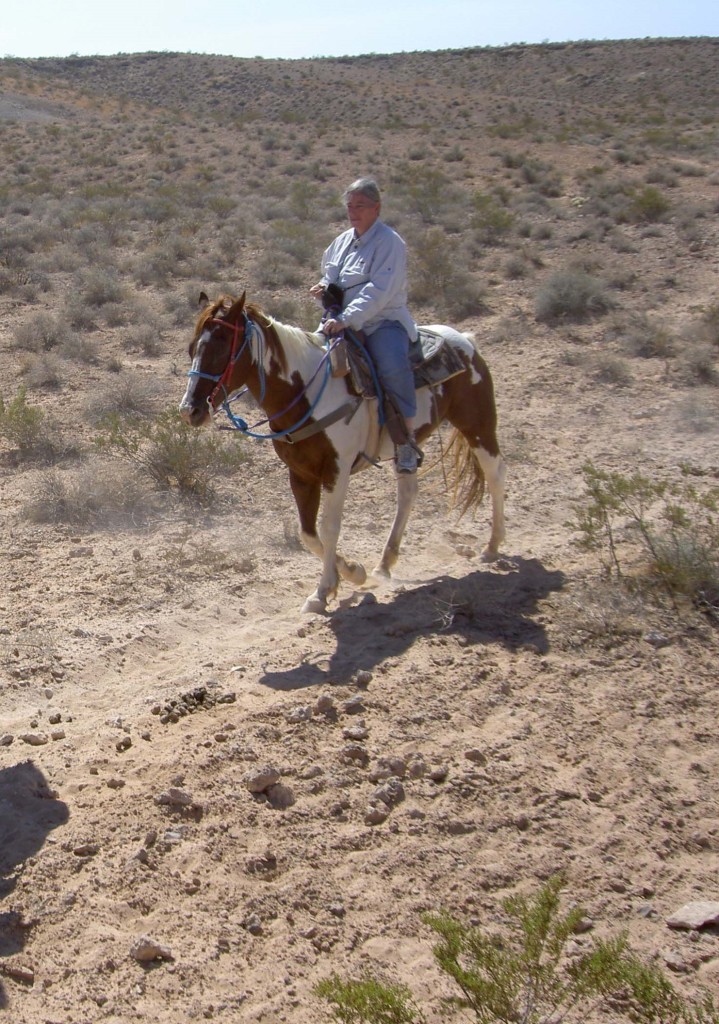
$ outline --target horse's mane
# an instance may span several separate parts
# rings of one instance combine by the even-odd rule
[[[309,347],[323,348],[322,339],[317,335],[305,331],[298,327],[282,323],[266,313],[255,303],[246,303],[245,312],[263,331],[270,354],[279,364],[283,371],[287,370],[289,354],[294,351],[301,355]],[[195,337],[199,337],[207,322],[227,312],[237,300],[233,296],[226,294],[220,296],[202,311],[197,322]]]

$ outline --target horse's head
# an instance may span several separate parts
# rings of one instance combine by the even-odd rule
[[[187,387],[179,408],[182,418],[192,426],[201,426],[206,422],[216,407],[232,392],[243,385],[250,359],[249,346],[250,342],[245,311],[245,292],[238,300],[224,295],[212,303],[203,292],[200,297],[201,309],[189,350],[191,365]]]

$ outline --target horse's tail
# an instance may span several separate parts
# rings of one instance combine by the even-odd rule
[[[475,509],[482,501],[485,491],[485,476],[465,436],[459,430],[454,429],[445,453],[452,458],[448,483],[450,491],[450,508],[459,508],[459,519],[471,509]]]

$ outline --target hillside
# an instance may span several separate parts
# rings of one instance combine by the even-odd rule
[[[444,909],[483,927],[502,923],[501,901],[563,871],[569,900],[585,906],[585,928],[572,938],[571,957],[588,950],[594,937],[627,932],[632,946],[690,998],[719,982],[717,929],[669,930],[668,915],[691,900],[719,900],[716,724],[719,584],[713,507],[719,470],[718,39],[651,39],[289,61],[163,53],[0,62],[0,399],[2,626],[0,630],[0,1006],[14,1024],[316,1022],[329,1018],[312,987],[333,971],[356,975],[367,969],[413,986],[430,1022],[454,1018],[442,1003],[451,990],[434,963],[422,911]],[[242,292],[280,319],[312,330],[319,313],[308,295],[323,249],[344,224],[341,190],[362,173],[375,173],[385,194],[384,214],[410,244],[412,307],[418,320],[472,332],[493,373],[509,479],[506,547],[497,563],[481,562],[489,513],[459,520],[448,510],[439,464],[425,477],[394,580],[343,588],[329,616],[300,616],[299,609],[316,582],[319,564],[298,546],[286,473],[269,446],[215,431],[187,436],[177,423],[199,293]],[[657,584],[656,560],[623,514],[589,546],[587,462],[599,472],[682,488],[669,503],[654,489],[639,518],[662,543],[674,590]],[[354,479],[341,537],[346,551],[374,565],[393,512],[393,475],[387,466]],[[159,956],[143,963],[140,938],[156,943]],[[440,463],[444,439],[427,445],[428,464]],[[594,1018],[627,1020],[624,1004]]]

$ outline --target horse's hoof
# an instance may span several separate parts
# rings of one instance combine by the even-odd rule
[[[496,561],[500,556],[500,551],[488,547],[484,549],[481,555],[481,561],[486,563]]]
[[[348,563],[345,578],[355,586],[363,586],[367,579],[367,573],[364,567],[361,563]]]
[[[372,575],[377,578],[386,579],[391,579],[391,571],[380,563],[373,571]]]
[[[302,613],[305,614],[326,614],[326,599],[321,598],[315,594],[308,598],[305,602],[302,608]]]

